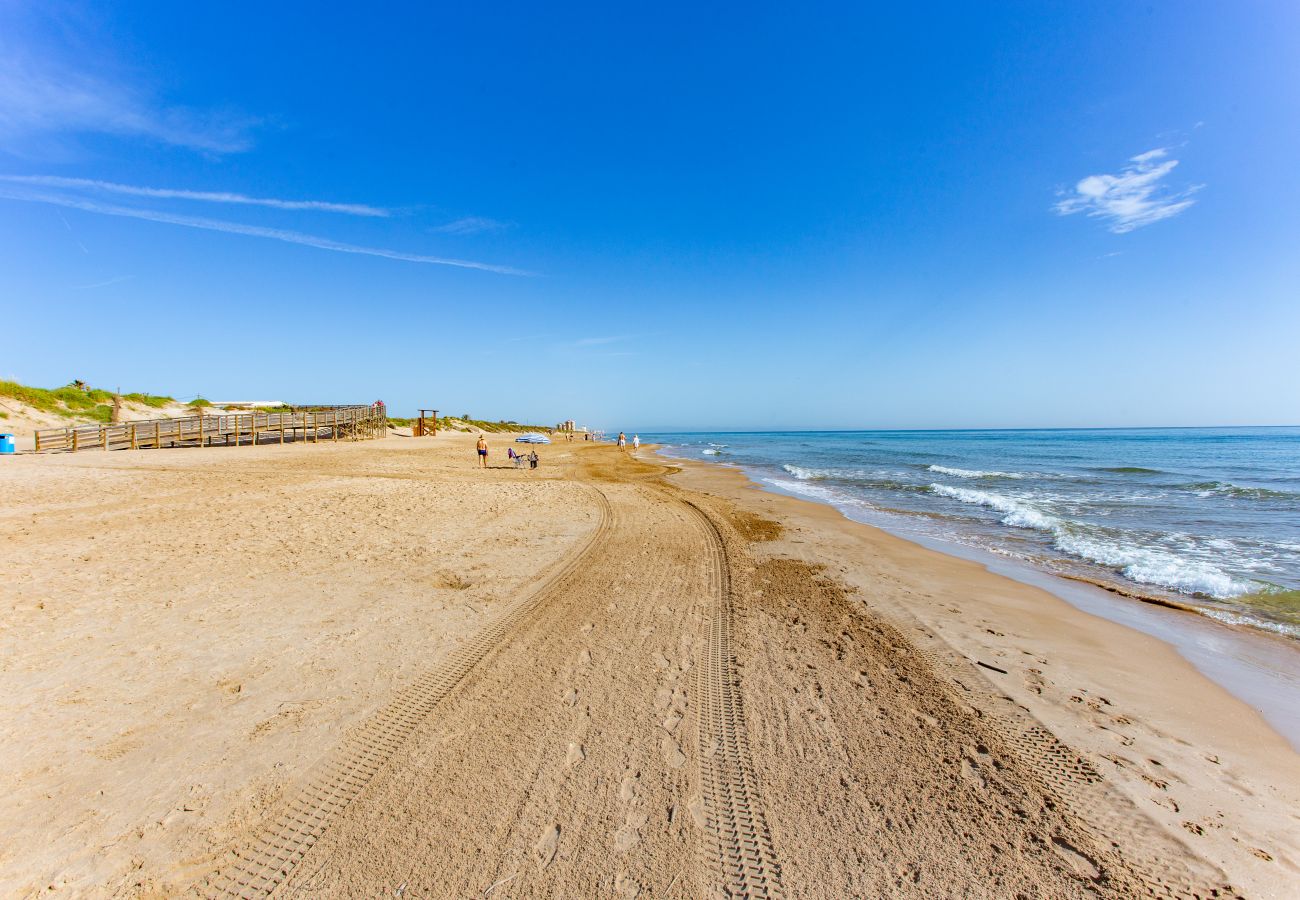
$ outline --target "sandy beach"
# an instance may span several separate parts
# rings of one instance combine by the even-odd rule
[[[1300,759],[1253,710],[1207,679],[1162,641],[1079,611],[1048,593],[848,520],[831,508],[757,490],[735,471],[626,454],[582,441],[543,446],[537,471],[507,466],[505,437],[491,435],[492,469],[476,470],[472,434],[353,443],[20,456],[0,464],[0,611],[0,895],[97,896],[493,897],[966,897],[1295,896],[1300,886]]]

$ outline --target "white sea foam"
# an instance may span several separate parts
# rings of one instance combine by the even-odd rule
[[[1271,621],[1224,610],[1201,609],[1205,615],[1228,624],[1249,626],[1266,630],[1292,638],[1300,638],[1300,627],[1290,624]]]
[[[1002,523],[1011,526],[1046,531],[1052,531],[1061,525],[1060,520],[1046,514],[1026,503],[994,493],[939,484],[930,485],[931,492],[970,504],[986,506],[1004,514]]]
[[[859,499],[837,490],[817,484],[811,484],[805,481],[793,481],[786,479],[768,477],[763,480],[774,486],[786,491],[814,498],[838,507],[850,506],[865,507],[870,505]]]
[[[934,464],[928,466],[928,470],[940,474],[956,477],[971,479],[993,478],[1020,479],[1027,477],[1024,473],[1014,473],[994,471],[971,470]]]
[[[701,451],[702,454],[707,455],[719,455],[721,450],[713,448],[706,448]]]
[[[1003,514],[1002,524],[1052,534],[1054,546],[1067,554],[1117,570],[1131,581],[1163,587],[1184,593],[1226,599],[1249,593],[1257,588],[1252,583],[1229,575],[1208,562],[1127,541],[1115,540],[1090,530],[1086,526],[1054,516],[1025,501],[989,492],[932,483],[931,490],[936,494],[970,504],[985,506]]]
[[[790,464],[784,464],[782,467],[785,471],[801,480],[815,480],[827,477],[827,470],[810,469]]]
[[[809,468],[791,464],[783,464],[781,468],[801,481],[815,481],[827,479],[861,483],[897,489],[919,489],[921,485],[907,481],[909,474],[887,469],[870,470],[850,467],[824,468]]]
[[[1152,548],[1120,543],[1081,534],[1062,532],[1055,535],[1055,546],[1065,552],[1118,570],[1127,578],[1138,583],[1164,587],[1188,594],[1198,594],[1221,599],[1227,599],[1252,592],[1256,588],[1251,583],[1231,576],[1210,563]]]

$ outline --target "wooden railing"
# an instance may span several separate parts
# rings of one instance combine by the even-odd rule
[[[179,418],[146,420],[116,424],[98,424],[37,430],[35,437],[35,451],[49,451],[110,450],[212,445],[253,446],[259,443],[311,442],[366,439],[384,436],[388,424],[384,404],[346,406],[294,407],[291,412],[261,412],[205,414]]]

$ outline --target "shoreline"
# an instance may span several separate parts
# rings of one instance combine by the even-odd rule
[[[1093,439],[1035,438],[1031,430],[986,431],[888,432],[673,432],[650,436],[676,457],[739,466],[766,487],[833,504],[851,518],[911,539],[932,539],[972,547],[1157,605],[1182,606],[1214,620],[1300,641],[1300,583],[1294,513],[1300,510],[1294,475],[1280,464],[1299,429],[1220,429],[1198,428],[1154,442],[1140,436],[1141,429],[1099,429]]]
[[[1167,643],[1201,673],[1262,716],[1276,733],[1300,754],[1300,648],[1293,639],[1250,625],[1226,621],[1192,604],[1145,595],[1082,576],[1058,573],[957,542],[891,528],[878,522],[858,519],[836,505],[771,485],[736,463],[710,463],[665,453],[656,445],[650,445],[657,457],[673,464],[713,467],[738,473],[755,490],[831,509],[847,522],[874,529],[929,550],[982,565],[988,571],[1043,590],[1076,609]]]

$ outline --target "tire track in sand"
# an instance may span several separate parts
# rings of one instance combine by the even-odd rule
[[[600,483],[612,506],[612,533],[502,645],[472,672],[389,760],[342,817],[338,818],[274,896],[324,898],[393,896],[462,897],[564,898],[593,896],[677,898],[706,896],[706,885],[699,885],[701,830],[688,812],[689,798],[698,797],[691,682],[708,609],[712,606],[710,566],[700,528],[688,509],[648,485]]]
[[[751,757],[735,666],[732,636],[732,599],[727,556],[723,539],[712,519],[691,501],[679,497],[680,502],[691,511],[705,537],[709,557],[712,602],[707,646],[695,680],[699,772],[709,843],[704,852],[709,876],[700,880],[718,886],[725,897],[778,898],[783,896],[778,865],[772,846]]]
[[[1010,697],[982,685],[988,681],[971,670],[967,660],[918,623],[916,634],[909,641],[933,670],[956,688],[956,696],[982,712],[982,719],[1005,740],[1009,748],[1041,779],[1042,787],[1062,805],[1079,815],[1079,827],[1101,846],[1110,846],[1149,896],[1159,898],[1227,898],[1240,896],[1216,867],[1190,854],[1185,846],[1162,830],[1157,823],[1111,786],[1089,762],[1044,726],[1026,709],[1015,704]]]
[[[503,610],[493,621],[393,698],[390,703],[346,737],[340,747],[305,779],[304,785],[273,824],[251,843],[232,852],[232,859],[194,888],[201,897],[253,899],[267,897],[288,877],[337,816],[360,794],[382,765],[465,676],[507,637],[514,628],[548,597],[554,586],[575,570],[606,540],[611,528],[611,505],[602,491],[591,486],[600,516],[598,525],[588,540],[534,587]]]

